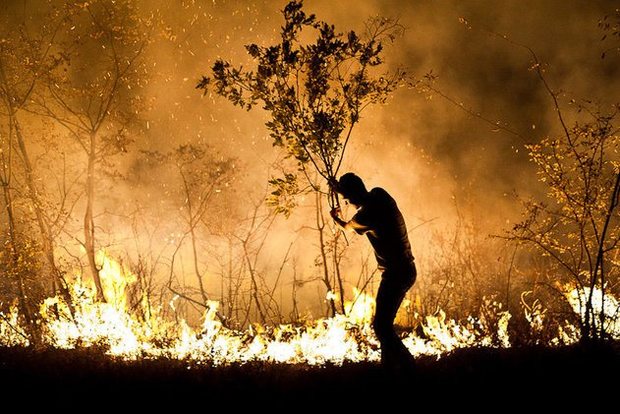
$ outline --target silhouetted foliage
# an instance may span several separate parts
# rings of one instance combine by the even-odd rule
[[[605,289],[616,286],[618,278],[617,258],[620,239],[620,213],[617,208],[620,191],[619,153],[620,137],[612,124],[615,114],[608,115],[592,112],[593,122],[577,123],[571,128],[565,129],[565,134],[556,138],[546,138],[537,143],[528,146],[531,158],[538,170],[539,180],[548,187],[548,199],[544,201],[527,200],[525,219],[514,227],[511,238],[532,245],[551,259],[549,264],[554,270],[550,275],[549,286],[564,294],[573,289],[583,293],[578,298],[581,310],[582,338],[604,337],[608,320],[599,301],[604,301]],[[595,289],[601,289],[603,297],[596,300]]]
[[[303,1],[294,0],[288,3],[283,11],[284,23],[281,29],[281,42],[270,46],[247,45],[246,50],[256,63],[256,67],[251,70],[233,66],[229,61],[219,59],[211,66],[212,77],[203,77],[196,87],[207,91],[210,87],[234,104],[248,110],[259,104],[271,115],[266,125],[275,146],[282,148],[286,155],[295,159],[300,171],[305,171],[306,165],[310,164],[325,179],[336,176],[353,127],[360,121],[360,113],[370,104],[383,103],[399,84],[405,74],[401,71],[380,74],[377,70],[384,62],[384,43],[393,41],[403,30],[395,20],[376,18],[367,21],[363,36],[351,31],[345,34],[336,32],[335,27],[303,11]],[[295,205],[288,196],[291,191],[299,191],[295,173],[286,173],[284,177],[274,179],[270,182],[275,188],[269,201],[285,214]],[[313,42],[304,42],[310,35]]]
[[[609,47],[602,52],[601,56],[604,60],[608,51],[614,50],[620,55],[620,9],[616,9],[615,14],[611,15],[607,15],[602,18],[599,22],[599,27],[604,33],[601,39],[603,41],[607,41],[613,45]]]

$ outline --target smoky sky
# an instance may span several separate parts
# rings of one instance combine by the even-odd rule
[[[373,147],[384,156],[392,148],[399,153],[402,146],[422,151],[424,160],[438,162],[441,173],[457,181],[456,188],[475,180],[482,192],[497,184],[499,192],[517,188],[522,178],[520,170],[529,169],[523,144],[557,132],[558,125],[550,99],[530,67],[533,62],[527,51],[492,34],[505,35],[510,40],[532,48],[543,64],[548,81],[554,90],[561,91],[559,104],[569,112],[569,100],[593,100],[605,111],[620,96],[619,54],[614,51],[601,60],[601,52],[612,44],[601,41],[602,33],[597,24],[604,15],[613,14],[618,3],[610,1],[511,0],[507,1],[425,1],[373,0],[333,2],[326,0],[307,0],[304,4],[307,12],[335,25],[338,31],[363,31],[365,20],[375,16],[396,17],[405,28],[404,36],[386,48],[387,66],[392,69],[400,66],[418,78],[430,72],[437,76],[436,87],[451,98],[492,121],[497,121],[520,133],[522,137],[499,132],[437,95],[428,98],[409,89],[400,89],[386,105],[368,109],[354,135],[355,148],[366,148],[370,154],[347,154],[350,168],[356,169],[355,160],[370,158],[368,169],[383,170],[398,167],[381,158],[372,166]],[[138,8],[144,16],[157,15],[158,27],[152,33],[152,42],[146,51],[152,78],[145,93],[153,102],[153,109],[147,116],[149,132],[140,144],[144,147],[161,148],[187,141],[202,140],[224,148],[246,163],[252,176],[269,174],[264,166],[274,159],[275,153],[263,124],[268,116],[260,110],[246,112],[215,96],[202,97],[194,88],[200,77],[209,74],[210,65],[220,57],[237,64],[251,65],[244,48],[248,43],[268,44],[276,41],[282,20],[280,12],[286,1],[191,1],[139,0]],[[33,14],[36,23],[37,1],[4,0],[0,13]]]
[[[339,31],[362,31],[367,18],[375,16],[396,17],[405,28],[404,36],[385,49],[389,68],[403,67],[413,76],[421,77],[431,71],[437,78],[435,86],[449,97],[491,121],[496,121],[519,133],[521,137],[498,131],[436,94],[430,98],[407,88],[399,90],[386,105],[368,109],[354,133],[352,149],[345,160],[346,167],[366,177],[375,185],[405,184],[402,194],[431,204],[453,196],[485,203],[486,208],[504,201],[508,192],[527,193],[535,180],[524,144],[558,132],[558,125],[550,98],[530,68],[533,61],[527,51],[514,42],[531,47],[545,67],[545,75],[554,90],[561,91],[560,105],[570,113],[569,101],[594,100],[605,110],[619,96],[618,54],[610,54],[603,60],[599,55],[609,44],[602,41],[597,22],[617,6],[608,1],[470,1],[466,2],[374,1],[338,2],[313,0],[305,2],[306,11],[336,26]],[[270,163],[276,155],[263,125],[267,115],[259,110],[246,112],[217,97],[201,97],[193,88],[200,76],[209,73],[210,64],[219,57],[241,64],[251,65],[243,46],[250,43],[268,44],[276,39],[281,22],[280,11],[286,2],[244,1],[182,2],[183,8],[163,2],[144,1],[144,10],[159,10],[169,36],[158,40],[151,52],[160,73],[151,90],[157,101],[153,114],[151,145],[195,139],[203,139],[230,150],[245,163],[249,179],[264,180]],[[402,169],[413,164],[428,165],[429,171]],[[422,209],[425,204],[418,200],[416,208]]]
[[[517,212],[518,208],[507,194],[536,192],[536,178],[523,145],[557,133],[559,126],[550,97],[531,69],[532,58],[520,44],[531,48],[542,62],[549,85],[559,93],[560,105],[572,122],[570,101],[592,100],[605,112],[620,94],[620,55],[614,50],[601,60],[601,51],[610,48],[612,40],[602,41],[598,21],[613,12],[618,4],[611,1],[510,0],[506,1],[419,1],[373,0],[334,2],[326,0],[307,0],[305,10],[334,25],[338,31],[363,31],[366,19],[377,16],[397,18],[405,29],[404,35],[386,48],[386,69],[402,68],[418,79],[431,72],[436,76],[435,87],[455,102],[489,120],[517,132],[520,137],[496,129],[437,94],[425,95],[408,88],[399,89],[385,105],[367,108],[353,134],[352,143],[343,167],[356,172],[369,181],[369,186],[380,185],[392,188],[418,217],[451,204],[453,199],[474,204],[476,210],[492,210],[500,216]],[[273,172],[270,166],[278,156],[264,126],[268,115],[259,109],[247,113],[214,94],[203,96],[194,86],[218,57],[240,65],[252,66],[243,45],[253,43],[268,45],[277,41],[285,1],[185,1],[138,0],[138,12],[155,18],[156,25],[145,53],[150,80],[143,93],[153,107],[143,118],[147,133],[136,139],[139,149],[166,150],[179,144],[197,141],[211,145],[225,157],[235,157],[243,174],[237,183],[241,187],[261,187]],[[0,12],[20,18],[27,14],[34,25],[45,2],[4,1]],[[123,161],[131,167],[131,155]]]
[[[306,0],[305,11],[335,25],[337,32],[363,31],[366,19],[378,16],[397,18],[405,29],[403,36],[385,48],[386,69],[402,68],[418,79],[431,72],[437,78],[433,85],[456,104],[435,93],[428,95],[403,86],[385,104],[367,108],[355,129],[341,170],[359,173],[369,187],[382,186],[395,196],[411,229],[428,221],[449,226],[455,215],[456,207],[480,218],[486,232],[497,232],[517,219],[521,208],[513,195],[540,195],[542,191],[524,145],[559,133],[559,126],[551,98],[531,68],[533,59],[523,45],[533,49],[542,64],[549,84],[559,95],[559,102],[570,123],[577,119],[575,104],[588,100],[607,112],[620,96],[620,54],[612,49],[603,60],[600,53],[613,46],[614,39],[603,40],[598,21],[618,8],[618,2],[606,1],[515,0],[501,1],[426,1],[360,0],[354,1]],[[268,178],[275,173],[273,163],[280,157],[264,125],[269,116],[259,108],[247,112],[210,92],[204,95],[194,87],[218,57],[250,68],[252,64],[243,46],[252,43],[267,45],[277,43],[285,1],[168,0],[138,0],[138,11],[154,20],[151,41],[144,53],[149,80],[141,92],[152,109],[141,115],[143,132],[135,138],[136,149],[165,152],[181,144],[196,142],[210,145],[222,158],[235,158],[238,173],[235,179],[236,205],[228,210],[241,211],[264,192]],[[121,159],[129,179],[126,188],[114,188],[114,200],[147,195],[152,203],[166,196],[151,172],[145,169],[140,151],[132,151]],[[2,0],[0,12],[19,19],[28,13],[31,24],[37,25],[38,6],[46,1]],[[463,111],[463,107],[518,133],[509,134]],[[277,224],[283,234],[302,225],[298,220]],[[414,249],[424,242],[418,233],[412,233]],[[140,177],[150,174],[149,185]]]

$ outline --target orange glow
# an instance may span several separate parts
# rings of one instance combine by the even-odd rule
[[[102,266],[102,277],[110,295],[110,303],[96,302],[95,288],[78,276],[70,287],[75,309],[74,320],[70,315],[69,308],[60,296],[47,298],[40,307],[45,344],[64,349],[95,346],[103,347],[109,355],[126,359],[166,357],[216,365],[254,361],[264,361],[292,364],[298,363],[316,365],[327,363],[341,364],[346,361],[378,361],[380,356],[376,339],[370,325],[375,305],[374,298],[355,289],[354,300],[345,303],[346,315],[339,314],[331,318],[318,319],[300,326],[288,324],[276,326],[253,325],[245,331],[236,331],[225,328],[217,319],[218,302],[209,302],[200,327],[192,327],[185,321],[170,321],[161,316],[161,308],[148,313],[141,307],[131,312],[126,308],[126,288],[137,279],[118,262],[101,251],[96,255]],[[465,324],[447,318],[443,311],[425,318],[423,328],[425,339],[411,332],[402,339],[413,355],[434,355],[438,357],[457,348],[476,346],[510,346],[507,326],[511,315],[498,305],[498,332],[482,332],[480,321],[471,316]],[[11,311],[0,319],[0,344],[4,346],[28,345],[26,337],[19,332],[17,310],[14,306]],[[576,327],[566,324],[550,344],[563,344],[575,342],[578,338]],[[616,300],[611,297],[606,300],[606,306],[617,306]],[[616,338],[619,333],[616,325],[610,330]],[[577,292],[571,292],[568,297],[577,300]],[[174,307],[174,299],[167,306]]]

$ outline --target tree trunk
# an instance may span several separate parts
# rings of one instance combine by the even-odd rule
[[[604,315],[605,292],[604,288],[605,280],[604,266],[605,244],[608,229],[615,210],[618,204],[618,198],[620,194],[620,171],[616,175],[614,186],[610,199],[609,206],[605,218],[602,231],[598,243],[598,248],[595,266],[591,279],[590,290],[587,301],[586,312],[587,310],[586,322],[589,333],[593,339],[602,339],[606,336],[605,327],[605,313]],[[600,274],[601,297],[601,307],[599,315],[595,315],[595,310],[592,302],[594,290],[597,284],[598,274]],[[599,320],[599,325],[597,330],[596,322],[597,316]]]
[[[258,284],[256,280],[256,273],[254,267],[251,262],[247,246],[248,239],[242,241],[242,243],[247,266],[250,274],[252,290],[251,291],[251,296],[255,303],[262,324],[266,324],[266,315],[263,309],[259,295],[259,288]]]
[[[340,291],[341,299],[340,303],[341,307],[341,311],[343,315],[345,314],[344,295],[345,297],[344,287],[344,283],[340,269],[340,260],[338,256],[338,251],[339,233],[335,233],[333,236],[333,262],[335,277]]]
[[[30,199],[39,229],[41,238],[41,247],[47,263],[48,270],[52,276],[53,286],[53,290],[59,289],[72,314],[73,314],[73,306],[71,296],[66,283],[62,274],[55,263],[54,244],[54,240],[46,218],[43,209],[36,183],[33,169],[17,115],[13,114],[10,121],[12,122],[15,130],[18,147],[24,168],[26,184],[28,188],[28,195]]]
[[[6,176],[2,180],[3,193],[7,214],[7,218],[9,230],[9,238],[10,242],[8,247],[10,260],[13,269],[16,273],[18,291],[19,307],[26,321],[28,328],[29,339],[35,346],[40,344],[40,332],[37,325],[34,313],[30,307],[30,303],[27,296],[26,289],[19,263],[18,256],[18,244],[15,227],[15,223],[12,202],[12,197],[10,191],[10,165],[9,170]]]
[[[199,286],[201,297],[203,302],[206,308],[209,298],[205,289],[203,281],[202,274],[199,268],[198,259],[197,244],[195,232],[194,228],[195,224],[190,221],[190,230],[193,262],[194,270]],[[191,215],[191,209],[190,212]]]
[[[333,290],[329,275],[328,262],[324,236],[325,223],[322,214],[320,200],[321,195],[317,191],[316,196],[316,217],[317,229],[319,233],[319,245],[323,271],[323,281],[328,291],[333,293]],[[337,314],[335,300],[331,297],[328,299],[331,312],[331,317],[335,316]]]
[[[96,151],[96,132],[92,132],[89,137],[90,144],[88,154],[88,162],[86,184],[86,189],[87,203],[84,218],[84,234],[85,240],[84,245],[88,260],[89,268],[95,284],[97,297],[98,301],[106,302],[98,266],[95,259],[95,231],[93,213],[95,177]]]
[[[300,318],[298,307],[297,294],[297,290],[299,286],[299,282],[297,278],[297,272],[296,263],[294,260],[293,265],[293,282],[291,295],[292,299],[292,305],[291,318],[293,323],[298,323]]]

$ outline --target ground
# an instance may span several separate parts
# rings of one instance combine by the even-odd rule
[[[556,411],[558,407],[575,408],[581,404],[585,407],[604,406],[606,401],[615,401],[620,370],[620,344],[613,343],[593,346],[582,345],[558,348],[536,347],[503,349],[475,348],[457,350],[439,359],[432,357],[419,357],[417,373],[409,375],[395,375],[384,373],[378,364],[364,363],[317,367],[265,363],[212,367],[167,359],[132,361],[113,360],[94,350],[39,350],[19,348],[0,348],[1,395],[17,398],[27,390],[26,403],[67,408],[87,404],[87,408],[127,408],[201,407],[201,412],[212,411],[222,402],[226,408],[253,407],[257,409],[295,407],[303,412],[311,407],[323,408],[330,412],[337,406],[369,408],[378,404],[405,408],[404,411],[419,412],[419,408],[443,410],[448,407],[496,411],[504,411],[518,408],[538,411],[542,403]]]

